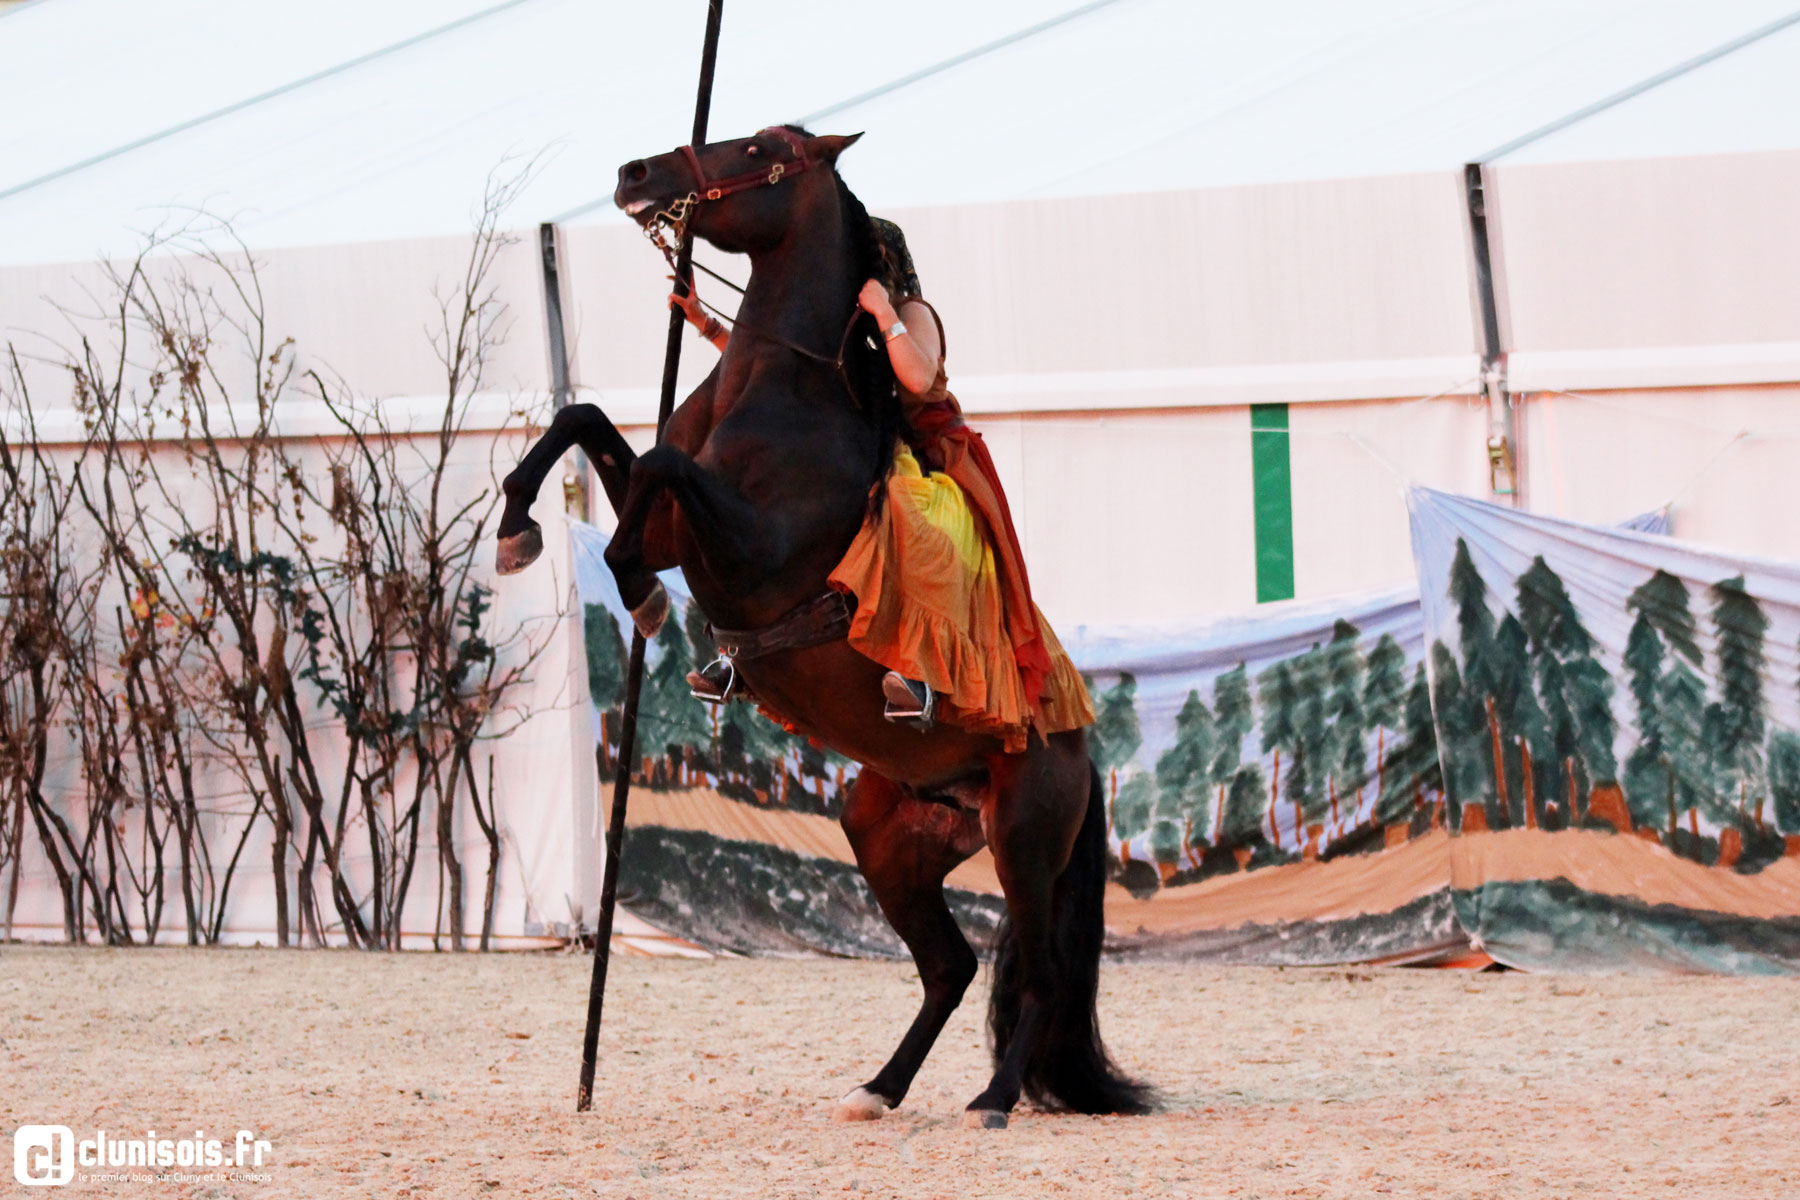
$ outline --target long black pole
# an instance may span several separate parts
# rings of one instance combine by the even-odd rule
[[[635,630],[628,665],[613,797],[606,839],[606,852],[576,1111],[590,1110],[617,895],[618,878],[635,745],[637,719],[647,639]],[[695,148],[705,144],[723,5],[723,0],[709,0],[691,143]],[[684,320],[680,310],[670,310],[657,428],[658,442],[673,411]],[[691,293],[692,238],[684,231],[678,252],[675,286],[679,294]]]

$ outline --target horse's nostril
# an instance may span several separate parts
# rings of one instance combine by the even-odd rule
[[[647,179],[649,172],[648,164],[642,159],[629,162],[620,168],[620,179],[623,184],[640,183]]]

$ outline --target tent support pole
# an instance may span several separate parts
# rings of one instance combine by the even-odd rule
[[[1488,214],[1489,207],[1484,163],[1476,162],[1464,165],[1464,187],[1475,282],[1481,321],[1482,343],[1481,386],[1488,405],[1487,449],[1492,497],[1516,507],[1522,506],[1518,427],[1514,399],[1507,388],[1506,361],[1500,325],[1500,311],[1492,261]]]
[[[561,237],[558,225],[545,221],[539,228],[540,261],[545,311],[547,346],[552,387],[553,411],[559,412],[573,401],[573,386],[567,342],[561,276]],[[565,511],[586,523],[592,523],[590,476],[586,454],[577,448],[572,463],[572,486],[565,484]]]
[[[577,1103],[577,1112],[587,1112],[591,1106],[599,1032],[607,975],[631,772],[635,754],[635,736],[647,641],[641,632],[634,631],[628,666],[613,799],[607,833],[607,843]],[[691,143],[697,147],[705,143],[723,4],[724,0],[709,0]],[[672,413],[685,315],[679,309],[670,310],[657,430],[659,440]],[[684,232],[677,261],[675,288],[682,295],[691,291],[692,238]]]

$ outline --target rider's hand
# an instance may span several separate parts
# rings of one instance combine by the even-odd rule
[[[875,317],[879,325],[884,329],[893,324],[898,318],[892,306],[886,287],[878,280],[870,279],[863,285],[858,297],[859,306],[865,311]]]
[[[701,328],[706,324],[707,316],[695,291],[683,296],[672,292],[669,297],[669,308],[681,311],[688,322],[696,328]]]

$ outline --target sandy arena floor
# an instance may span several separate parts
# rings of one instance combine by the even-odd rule
[[[37,1194],[301,1197],[792,1197],[1187,1196],[1206,1197],[1800,1197],[1800,980],[1584,978],[1453,972],[1108,967],[1102,1021],[1118,1059],[1165,1089],[1167,1108],[1155,1117],[1091,1119],[1021,1111],[1007,1132],[963,1131],[954,1118],[986,1077],[977,1003],[964,1004],[901,1110],[876,1124],[832,1125],[833,1100],[877,1069],[912,1015],[917,987],[908,966],[849,962],[615,960],[595,1112],[573,1114],[588,960],[568,955],[372,956],[341,952],[75,950],[0,946],[0,1125],[67,1124],[82,1138],[95,1131],[230,1134],[247,1127],[273,1142],[267,1182],[214,1185],[91,1183]]]

